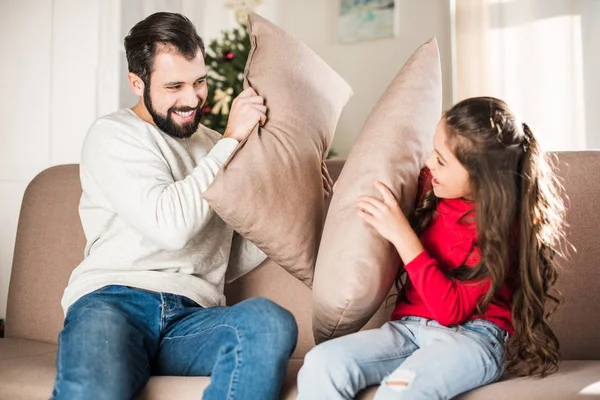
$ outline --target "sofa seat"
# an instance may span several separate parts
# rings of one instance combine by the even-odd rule
[[[583,400],[600,398],[600,361],[563,361],[558,372],[544,379],[514,378],[507,378],[489,386],[475,390],[460,397],[460,400],[492,399],[497,400],[529,400],[578,399]],[[56,372],[55,364],[57,349],[57,345],[31,340],[7,338],[0,340],[0,399],[13,400],[47,400],[50,396]],[[138,400],[198,400],[210,381],[208,377],[195,377],[191,378],[164,376],[156,376],[151,378]],[[282,390],[282,399],[289,400],[295,399],[297,392],[295,382],[302,360],[293,358],[289,364],[287,378]],[[371,399],[377,388],[373,387],[362,392],[357,398],[361,400]]]
[[[50,396],[56,373],[56,361],[57,345],[38,341],[16,338],[2,338],[0,342],[0,399],[13,400],[43,399],[47,400]]]

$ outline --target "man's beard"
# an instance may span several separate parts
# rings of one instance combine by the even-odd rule
[[[183,107],[170,107],[166,116],[159,114],[153,107],[149,90],[149,85],[145,86],[143,99],[146,107],[154,122],[159,129],[168,135],[175,138],[180,139],[188,138],[194,134],[197,130],[202,116],[202,101],[199,101],[197,108]],[[172,113],[176,111],[184,112],[195,111],[194,120],[181,125],[174,122],[172,118]]]

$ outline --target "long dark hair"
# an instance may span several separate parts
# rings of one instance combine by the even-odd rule
[[[476,97],[459,102],[443,115],[447,136],[447,143],[459,161],[468,171],[475,204],[478,245],[482,256],[479,264],[473,267],[462,266],[451,271],[450,278],[465,281],[487,278],[491,284],[487,293],[480,300],[477,313],[484,313],[509,276],[510,270],[514,271],[515,288],[512,297],[512,314],[515,330],[509,349],[508,371],[520,375],[546,375],[556,371],[559,359],[559,343],[548,323],[548,318],[560,303],[561,297],[554,287],[558,274],[555,256],[563,254],[561,250],[565,243],[564,232],[565,207],[561,196],[562,186],[553,172],[551,160],[541,150],[538,142],[529,126],[517,118],[504,101],[489,97]],[[429,190],[409,218],[414,231],[419,235],[426,229],[433,217],[438,201],[432,190]],[[396,286],[401,296],[406,278],[404,267],[399,269]]]
[[[189,60],[194,59],[199,49],[205,57],[205,46],[203,41],[197,33],[195,26],[188,18],[180,14],[165,12],[159,12],[151,15],[136,24],[129,32],[128,36],[124,40],[129,72],[134,73],[148,86],[156,54],[159,46],[171,47]]]

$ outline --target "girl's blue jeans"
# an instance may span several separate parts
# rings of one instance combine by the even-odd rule
[[[507,332],[492,322],[481,320],[474,320],[455,327],[444,327],[434,320],[417,317],[405,317],[399,320],[386,323],[379,329],[363,331],[328,341],[317,346],[308,353],[298,376],[299,400],[325,399],[323,400],[353,399],[360,390],[372,385],[379,385],[375,400],[428,399],[448,399],[478,387],[496,381],[504,371]]]

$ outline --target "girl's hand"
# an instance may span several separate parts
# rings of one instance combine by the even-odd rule
[[[382,195],[383,201],[377,199],[371,196],[361,196],[357,201],[357,205],[359,216],[375,229],[382,237],[386,239],[394,245],[404,263],[408,264],[423,251],[423,247],[418,237],[412,229],[407,219],[404,215],[398,203],[389,189],[382,182],[376,182],[375,185]]]
[[[358,214],[384,238],[393,243],[397,242],[408,225],[409,230],[410,226],[399,205],[392,193],[383,183],[376,181],[375,186],[382,195],[383,201],[371,196],[363,196],[359,197],[356,204],[358,209]]]

